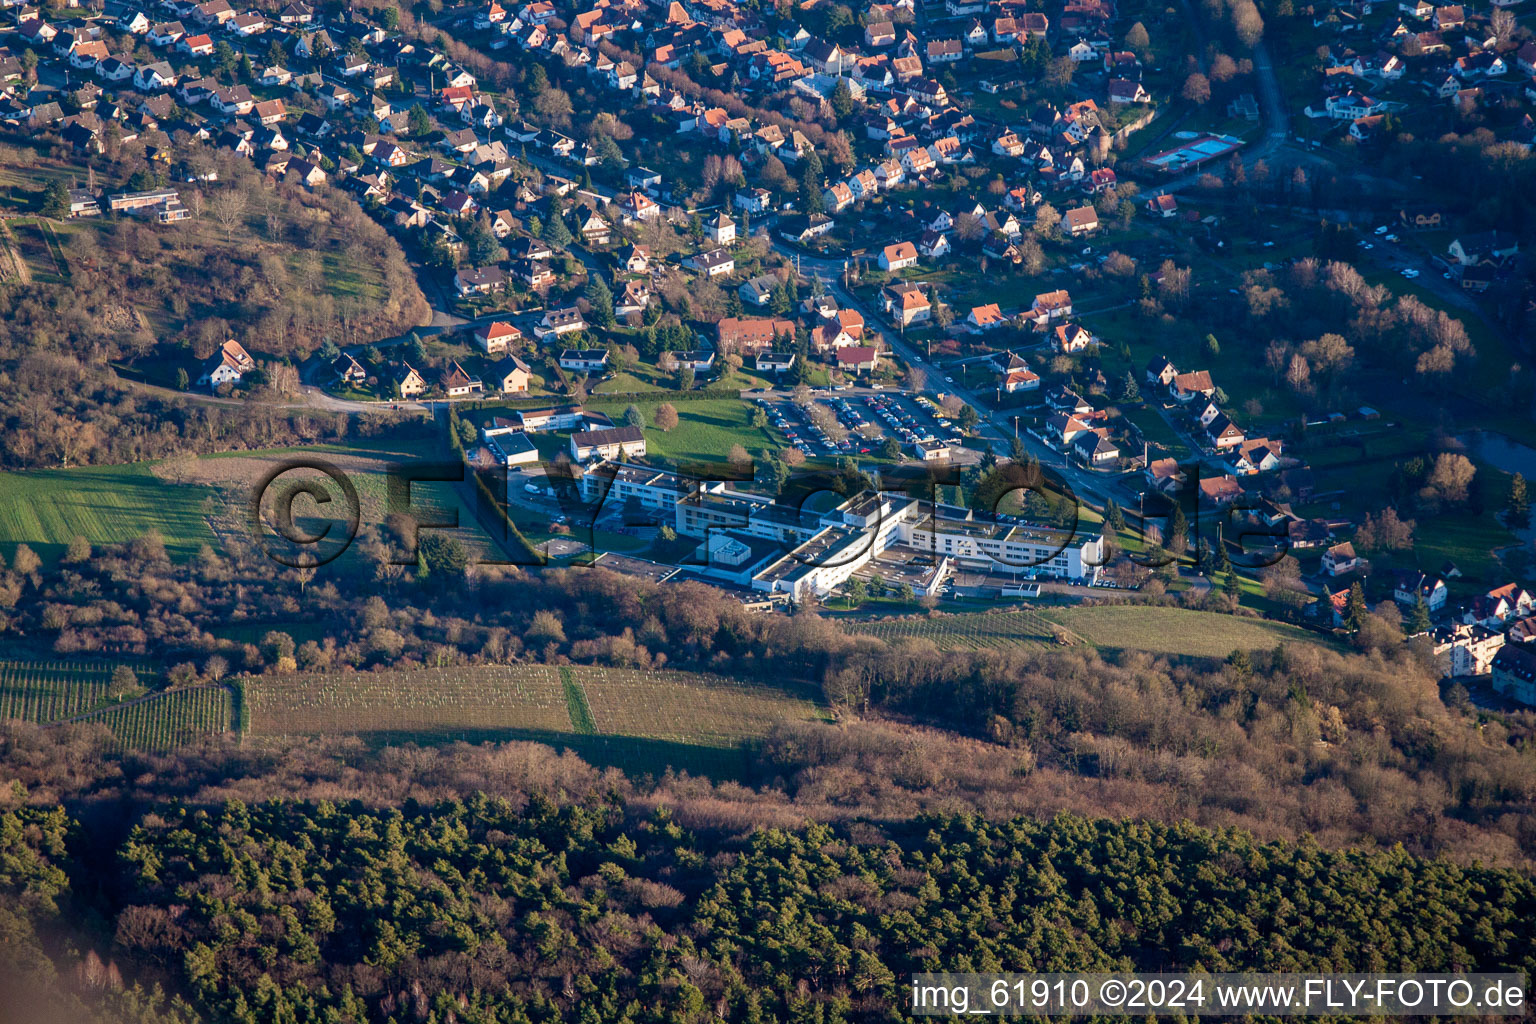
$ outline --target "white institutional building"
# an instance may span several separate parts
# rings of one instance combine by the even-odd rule
[[[862,492],[823,512],[781,504],[763,496],[730,489],[725,482],[685,480],[669,470],[609,461],[579,469],[580,492],[585,503],[610,507],[631,501],[656,513],[672,509],[677,534],[700,539],[698,572],[757,590],[787,594],[794,600],[826,595],[882,553],[899,546],[933,558],[942,580],[948,567],[972,571],[1011,573],[1021,577],[1096,580],[1104,557],[1103,537],[1028,525],[1013,525],[975,519],[973,511],[895,492]]]

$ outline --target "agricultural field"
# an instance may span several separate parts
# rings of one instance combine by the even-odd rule
[[[244,686],[245,730],[250,736],[332,735],[349,733],[406,735],[433,740],[480,738],[489,732],[561,733],[573,728],[559,669],[548,666],[488,666],[465,669],[300,675],[248,680]]]
[[[116,663],[61,661],[0,661],[0,720],[16,719],[39,723],[47,723],[87,712],[109,702],[109,686]]]
[[[586,758],[639,771],[658,772],[669,767],[716,774],[738,774],[745,764],[744,751],[776,722],[816,720],[823,712],[813,701],[799,695],[711,675],[573,666],[516,665],[369,673],[299,675],[248,680],[244,686],[245,731],[250,738],[353,734],[381,741],[530,740],[573,749]]]
[[[202,543],[213,543],[215,539],[202,511],[203,502],[214,493],[209,487],[192,484],[172,492],[152,471],[151,463],[5,473],[0,476],[0,554],[10,560],[17,544],[28,543],[47,564],[59,559],[74,536],[83,536],[93,544],[122,543],[155,528],[163,535],[168,553],[178,561],[191,556]]]
[[[1132,649],[1164,654],[1203,657],[1225,657],[1235,650],[1270,648],[1281,642],[1316,643],[1326,642],[1319,635],[1294,626],[1260,619],[1246,618],[1188,609],[1129,605],[1051,609],[1046,616],[1095,646],[1105,649]]]
[[[83,717],[82,722],[103,724],[109,727],[123,748],[155,752],[161,752],[210,736],[230,731],[234,720],[233,700],[229,690],[219,685],[205,685],[161,692]]]
[[[765,734],[772,725],[784,719],[811,720],[821,716],[813,702],[794,697],[782,691],[714,675],[677,672],[661,672],[581,666],[569,669],[583,690],[598,732],[713,746],[732,746]]]
[[[1224,657],[1236,649],[1268,648],[1285,641],[1312,643],[1324,642],[1317,634],[1281,623],[1185,609],[1130,605],[1122,606],[1062,607],[1045,610],[1006,610],[910,617],[844,623],[845,630],[894,642],[905,639],[926,639],[942,650],[974,650],[998,647],[1041,647],[1055,644],[1058,631],[1068,643],[1085,643],[1104,649],[1131,649],[1171,655]]]
[[[931,617],[917,616],[846,623],[844,628],[851,633],[867,635],[890,642],[912,639],[928,640],[941,650],[975,650],[997,647],[1043,647],[1054,643],[1052,623],[1034,610],[1021,609],[938,615]]]

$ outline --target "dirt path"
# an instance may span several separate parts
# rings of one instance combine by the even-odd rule
[[[50,728],[66,724],[79,722],[96,716],[105,712],[128,708],[153,700],[174,692],[189,692],[213,689],[221,689],[227,692],[233,700],[238,700],[238,696],[233,686],[221,683],[207,683],[154,691],[136,698],[107,705],[74,715],[62,718],[43,724],[43,728]]]
[[[2,277],[15,279],[23,285],[32,283],[30,271],[25,262],[20,256],[9,223],[0,219],[0,244],[4,250],[4,263],[8,265],[8,269],[3,269]]]

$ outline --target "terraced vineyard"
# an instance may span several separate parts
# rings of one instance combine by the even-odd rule
[[[230,731],[233,720],[233,703],[229,691],[222,686],[208,685],[163,692],[86,716],[81,721],[102,723],[110,728],[123,748],[160,752],[215,734]]]
[[[670,671],[654,672],[586,666],[515,665],[362,673],[298,675],[247,680],[243,691],[247,734],[253,737],[354,734],[389,742],[528,739],[573,749],[596,763],[614,763],[632,770],[659,771],[671,766],[727,775],[739,772],[744,764],[743,751],[778,722],[815,720],[824,714],[816,702],[799,695],[711,675]]]
[[[116,664],[103,662],[43,661],[0,661],[0,720],[13,719],[45,723],[83,713],[107,702],[110,679]]]
[[[917,616],[844,623],[847,632],[872,636],[891,642],[909,639],[926,639],[942,650],[974,650],[998,647],[1044,647],[1056,642],[1052,624],[1038,612],[1025,609],[937,615],[932,617]]]

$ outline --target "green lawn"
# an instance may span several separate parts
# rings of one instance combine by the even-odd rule
[[[679,417],[678,426],[667,433],[653,426],[656,407],[668,398],[663,392],[654,400],[647,398],[634,400],[647,421],[646,434],[648,453],[651,458],[671,462],[692,461],[724,461],[733,444],[740,444],[749,451],[766,447],[781,448],[786,443],[774,428],[755,428],[751,426],[752,405],[742,400],[726,398],[675,402]],[[630,401],[603,400],[596,395],[586,403],[589,409],[606,413],[619,423]]]
[[[127,542],[154,528],[164,536],[167,549],[173,558],[182,559],[194,553],[201,544],[215,541],[203,511],[203,501],[213,495],[213,488],[189,485],[176,487],[153,476],[148,462],[130,465],[0,473],[0,550],[9,560],[19,543],[28,543],[46,562],[59,559],[72,537],[83,536],[94,545]]]

